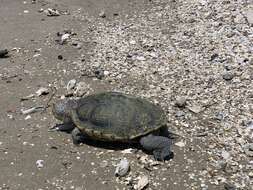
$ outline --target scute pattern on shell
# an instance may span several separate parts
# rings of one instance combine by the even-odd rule
[[[86,134],[94,138],[107,141],[127,141],[152,132],[157,130],[165,125],[165,115],[162,109],[158,106],[143,99],[120,93],[116,92],[107,92],[88,96],[79,100],[78,103],[78,108],[72,111],[72,117],[73,121],[80,130]]]

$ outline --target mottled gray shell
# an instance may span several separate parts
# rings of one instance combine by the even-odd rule
[[[77,108],[72,110],[71,115],[73,121],[78,128],[84,133],[88,135],[93,138],[101,140],[110,141],[126,141],[134,139],[138,137],[143,136],[155,131],[164,126],[166,122],[164,113],[162,109],[158,106],[151,103],[146,100],[128,95],[116,92],[106,92],[102,93],[88,96],[79,100]]]

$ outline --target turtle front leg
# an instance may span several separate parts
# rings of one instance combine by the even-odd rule
[[[65,123],[61,124],[57,124],[54,126],[48,129],[49,132],[59,131],[64,132],[68,132],[72,131],[75,127],[76,126],[72,123]]]
[[[166,137],[162,136],[155,136],[151,134],[150,135],[142,137],[140,140],[140,143],[144,149],[148,151],[152,151],[155,159],[161,161],[168,160],[172,158],[173,158],[173,153],[170,148],[172,143],[172,140]]]
[[[72,134],[72,139],[74,144],[77,145],[81,143],[85,142],[85,139],[86,141],[89,137],[85,135],[76,127],[76,129],[75,127],[73,131],[72,129],[71,136]]]

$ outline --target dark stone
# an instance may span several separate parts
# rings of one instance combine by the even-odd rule
[[[63,56],[62,55],[58,55],[58,59],[61,60],[63,59]]]
[[[8,57],[8,50],[6,49],[2,50],[0,50],[0,58],[3,58]]]
[[[99,70],[95,70],[94,73],[96,78],[100,79],[101,80],[104,76],[104,75],[103,71]]]
[[[213,55],[212,53],[210,60],[212,61],[218,57],[218,55],[219,54],[215,53]]]

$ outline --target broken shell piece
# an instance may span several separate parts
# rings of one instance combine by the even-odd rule
[[[69,33],[65,33],[67,34],[63,34],[61,37],[61,39],[60,43],[63,44],[70,38],[70,34]]]
[[[123,158],[117,166],[115,172],[115,176],[121,176],[119,177],[125,176],[128,172],[130,168],[130,166],[128,160],[124,158],[124,160]]]
[[[40,89],[36,91],[37,96],[46,95],[50,92],[49,91],[47,88],[41,87]]]
[[[21,110],[21,113],[24,115],[26,115],[40,111],[41,111],[45,108],[42,106],[36,106],[38,107],[33,107],[29,109],[25,110]]]
[[[74,79],[73,79],[69,81],[67,85],[67,91],[69,91],[75,88],[76,84],[76,80]]]
[[[203,107],[199,105],[193,105],[191,106],[186,107],[191,111],[191,112],[196,113],[196,114],[201,112],[202,110],[203,112]]]
[[[121,153],[126,154],[130,154],[134,153],[135,149],[130,148],[128,149],[122,150]]]
[[[139,180],[136,186],[135,187],[136,190],[141,190],[145,188],[149,183],[149,178],[146,176],[142,176]]]
[[[60,16],[60,14],[58,10],[50,8],[48,8],[48,9],[43,12],[45,12],[47,16]]]
[[[23,97],[19,100],[23,101],[28,100],[34,97],[35,95],[34,94],[30,94],[30,95]]]
[[[177,97],[176,100],[175,104],[177,107],[184,108],[186,106],[187,100],[185,97]]]

